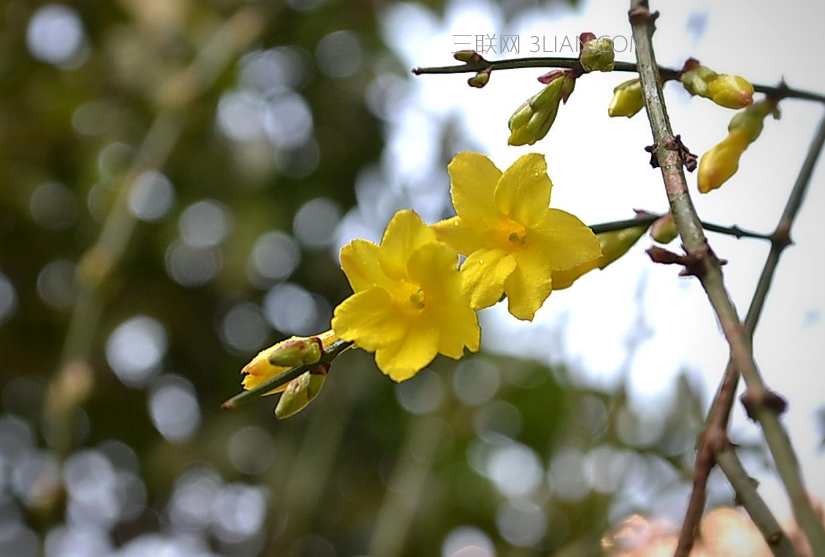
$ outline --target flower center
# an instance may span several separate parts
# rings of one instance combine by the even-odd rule
[[[526,231],[523,225],[511,220],[509,220],[501,224],[500,231],[500,244],[502,248],[508,251],[514,251],[522,248],[526,242]]]
[[[426,307],[426,295],[422,288],[415,284],[409,283],[404,283],[396,299],[404,311],[412,314],[421,312]]]

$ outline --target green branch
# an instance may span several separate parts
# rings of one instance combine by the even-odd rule
[[[652,223],[664,215],[650,213],[646,213],[638,217],[634,218],[608,222],[589,226],[595,234],[632,228],[640,225]],[[773,235],[766,234],[743,229],[736,225],[728,226],[706,223],[702,220],[702,225],[706,230],[735,237],[738,239],[747,238],[766,240],[773,240]]]
[[[781,527],[762,498],[758,494],[756,488],[756,482],[747,474],[733,448],[728,448],[716,454],[715,458],[736,492],[738,501],[746,510],[754,523],[763,535],[765,541],[772,552],[776,557],[796,557],[796,552],[793,544]]]

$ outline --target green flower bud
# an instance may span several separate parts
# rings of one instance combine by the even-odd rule
[[[641,84],[639,79],[632,79],[621,84],[614,89],[614,95],[608,108],[608,113],[610,117],[616,117],[625,116],[629,118],[633,116],[641,110],[644,106],[644,98]]]
[[[651,237],[657,242],[664,244],[669,243],[678,237],[678,231],[675,224],[672,213],[668,212],[667,214],[654,221],[650,230]]]
[[[521,106],[511,117],[508,124],[511,134],[508,140],[509,145],[518,146],[527,144],[531,145],[545,137],[555,120],[560,102],[567,99],[574,89],[575,81],[567,73],[563,73],[551,81],[547,86]]]
[[[579,278],[585,274],[597,268],[604,269],[629,251],[632,246],[645,234],[650,226],[649,222],[635,227],[596,234],[602,253],[600,257],[577,267],[563,271],[553,271],[552,276],[552,290],[561,290],[569,287]]]
[[[604,38],[600,38],[587,41],[582,44],[582,49],[580,57],[581,68],[586,72],[598,71],[607,72],[614,70],[614,51],[612,39]]]
[[[275,409],[275,414],[278,419],[285,419],[303,410],[319,393],[326,379],[326,373],[323,371],[316,373],[316,369],[324,370],[322,368],[317,368],[301,375],[289,383],[283,393]]]
[[[472,64],[484,61],[484,58],[474,50],[460,50],[453,54],[454,59],[468,64]]]
[[[300,338],[296,337],[280,344],[277,348],[268,355],[268,360],[270,364],[280,366],[289,367],[293,367],[312,364],[318,361],[322,355],[322,349],[320,343],[312,338]]]
[[[603,255],[599,260],[599,268],[604,269],[628,252],[635,244],[647,231],[651,224],[646,223],[638,226],[609,232],[605,232],[597,235]]]
[[[468,84],[472,87],[477,88],[481,88],[485,86],[489,81],[491,73],[491,69],[487,69],[479,71],[476,75],[468,79]]]

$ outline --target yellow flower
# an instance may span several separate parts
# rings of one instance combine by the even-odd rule
[[[450,164],[451,194],[457,216],[433,225],[440,239],[467,257],[461,269],[464,290],[473,308],[480,309],[494,305],[505,293],[508,297],[510,313],[519,319],[530,320],[552,291],[552,275],[554,271],[567,270],[598,258],[601,254],[598,241],[590,229],[574,216],[561,210],[548,208],[552,184],[547,174],[544,156],[531,153],[520,158],[504,174],[486,157],[476,153],[459,153]]]
[[[459,360],[466,346],[470,351],[478,351],[480,331],[476,315],[461,291],[461,277],[457,269],[459,256],[453,249],[437,241],[436,235],[413,211],[405,210],[396,214],[388,225],[380,246],[364,240],[354,240],[341,250],[341,264],[354,293],[335,309],[331,327],[340,338],[352,341],[359,347],[375,354],[377,366],[394,380],[399,382],[410,378],[432,361],[438,353]]]
[[[320,359],[320,351],[313,349],[320,342],[324,350],[339,338],[331,330],[312,337],[291,337],[272,346],[262,351],[245,366],[241,371],[244,376],[242,384],[245,390],[251,390],[263,382],[284,372],[292,367],[311,364]],[[288,383],[268,392],[264,396],[280,392],[287,388]],[[274,365],[270,362],[270,358],[282,361],[285,365]]]

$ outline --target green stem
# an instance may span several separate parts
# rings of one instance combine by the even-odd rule
[[[500,70],[538,68],[568,68],[583,71],[578,58],[562,57],[528,57],[506,60],[486,60],[475,63],[435,67],[416,67],[411,70],[413,74],[418,75],[474,73],[484,70]],[[791,88],[783,82],[776,86],[753,84],[755,92],[763,93],[772,98],[779,100],[789,98],[825,103],[825,95]],[[638,73],[637,63],[629,62],[615,62],[613,71]],[[674,68],[658,67],[659,74],[664,81],[678,79],[680,71]]]
[[[311,364],[290,368],[282,373],[264,381],[253,388],[242,392],[234,396],[222,404],[222,408],[228,410],[234,409],[255,397],[277,388],[289,382],[316,367],[330,362],[353,344],[351,341],[337,340],[325,348],[325,352],[319,360]]]

